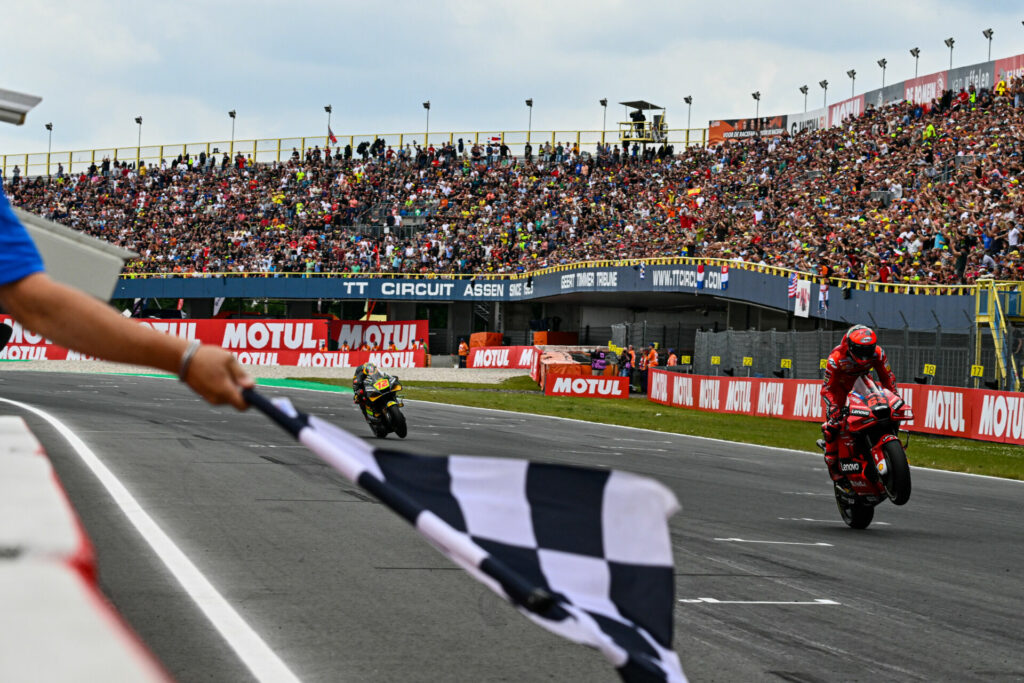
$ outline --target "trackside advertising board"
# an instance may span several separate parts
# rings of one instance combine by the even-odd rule
[[[467,368],[487,368],[520,369],[531,370],[539,357],[540,351],[532,346],[508,346],[506,347],[477,347],[471,348],[467,359]]]
[[[366,362],[374,362],[385,368],[425,367],[426,351],[412,347],[420,321],[384,323],[369,323],[361,321],[333,321],[341,333],[349,325],[348,335],[381,347],[376,350],[330,352],[326,350],[329,329],[327,320],[237,320],[205,319],[173,321],[146,319],[137,322],[163,333],[218,346],[232,352],[242,365],[280,365],[306,367],[354,367]],[[28,331],[8,316],[0,314],[0,321],[11,325],[14,330],[10,343],[0,351],[0,360],[95,360],[91,357],[64,348]],[[388,348],[394,342],[395,349]]]
[[[546,377],[545,390],[545,395],[552,396],[562,396],[628,399],[629,391],[628,378],[622,377],[550,375]]]
[[[663,405],[726,413],[773,417],[791,420],[824,421],[824,410],[820,396],[821,382],[804,380],[718,377],[697,376],[651,369],[648,387],[648,399]],[[1024,445],[1024,394],[913,384],[900,384],[899,393],[913,410],[914,419],[903,424],[908,431]]]

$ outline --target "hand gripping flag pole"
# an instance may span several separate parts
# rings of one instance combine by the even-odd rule
[[[409,522],[439,551],[517,608],[537,624],[572,641],[599,649],[626,681],[686,681],[672,643],[674,573],[667,519],[679,508],[673,494],[658,482],[627,473],[499,458],[456,456],[420,456],[381,449],[323,420],[297,411],[286,399],[270,400],[251,389],[242,392],[249,404],[262,411],[350,481],[362,487]]]

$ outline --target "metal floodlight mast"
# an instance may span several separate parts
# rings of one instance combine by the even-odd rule
[[[601,134],[601,143],[604,144],[605,140],[606,120],[607,110],[607,106],[608,102],[607,98],[600,98],[599,103],[603,109],[602,127]]]
[[[804,96],[804,112],[807,113],[807,104],[808,92],[809,90],[807,85],[805,84],[798,89]]]
[[[759,117],[759,104],[761,97],[760,91],[755,91],[757,92],[751,93],[752,97],[755,101],[755,123],[756,129],[759,135],[761,127]]]
[[[50,177],[50,164],[52,144],[52,132],[53,126],[52,122],[45,123],[45,128],[48,132],[48,140],[47,163],[47,176]]]
[[[847,71],[847,75],[851,78],[851,98],[854,94],[856,71],[852,69]]]
[[[823,90],[823,107],[827,107],[827,90],[829,85],[827,80],[819,81],[819,85]]]
[[[689,95],[683,98],[683,101],[687,104],[688,108],[687,127],[687,132],[690,129],[693,97]]]
[[[429,100],[422,103],[423,108],[426,110],[426,123],[424,144],[424,148],[428,147],[429,133],[429,128],[430,104]]]
[[[987,29],[982,31],[983,36],[987,39],[988,43],[988,54],[987,61],[991,61],[991,52],[992,40],[994,32],[992,28]]]
[[[137,156],[136,168],[138,168],[138,163],[141,157],[141,133],[143,118],[142,116],[138,116],[134,119],[138,126]]]
[[[531,98],[525,99],[525,103],[528,108],[529,113],[528,118],[528,132],[527,143],[529,143],[531,139],[532,127],[532,115],[533,99]]]
[[[885,84],[885,73],[887,65],[887,60],[884,58],[877,61],[877,63],[882,70],[882,87],[884,90]]]
[[[231,119],[232,124],[231,133],[231,138],[229,154],[232,159],[234,158],[233,149],[233,145],[235,132],[235,128],[236,110],[231,110],[227,113]]]
[[[328,114],[327,127],[327,145],[330,141],[331,131],[331,115],[333,110],[332,105],[329,104],[324,106],[324,111]]]
[[[944,44],[950,49],[950,59],[949,68],[952,69],[953,59],[953,49],[955,41],[953,37],[951,37],[944,40]]]
[[[918,76],[918,65],[920,50],[918,47],[910,49],[910,54],[914,57],[915,61],[915,74],[914,78],[916,79]]]

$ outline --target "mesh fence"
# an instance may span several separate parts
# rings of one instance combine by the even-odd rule
[[[807,379],[820,378],[823,373],[821,362],[841,340],[845,330],[784,331],[740,331],[730,330],[721,332],[695,331],[693,362],[694,373],[714,375],[730,370],[737,376],[770,376],[780,372],[783,359],[789,359],[791,366],[784,376]],[[893,370],[900,382],[913,382],[915,377],[923,377],[925,365],[935,365],[935,373],[931,383],[949,386],[974,386],[970,371],[975,359],[975,338],[972,330],[949,332],[940,330],[926,331],[903,329],[878,330],[879,344],[885,349]],[[994,379],[996,360],[990,333],[985,331],[982,338],[981,364],[985,369],[984,379]],[[744,367],[744,357],[752,358],[752,365]],[[714,356],[719,358],[719,366],[711,364]]]

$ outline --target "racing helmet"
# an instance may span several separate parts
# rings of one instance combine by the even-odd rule
[[[874,358],[877,346],[877,336],[875,332],[867,326],[861,325],[857,325],[850,328],[846,334],[844,339],[850,358],[860,365],[864,365],[870,362]]]
[[[361,368],[363,373],[367,376],[371,376],[378,372],[378,368],[375,364],[371,362],[366,362]]]

